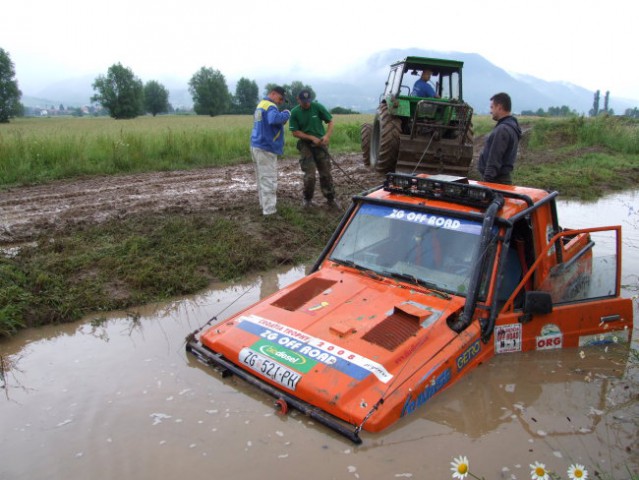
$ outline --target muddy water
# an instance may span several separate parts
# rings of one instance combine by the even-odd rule
[[[363,445],[355,446],[295,412],[283,417],[274,413],[271,399],[233,378],[223,379],[184,353],[184,337],[215,315],[223,318],[305,274],[305,266],[272,272],[236,285],[217,285],[204,294],[174,302],[104,315],[93,315],[76,324],[27,331],[8,342],[0,343],[0,353],[6,366],[0,401],[0,479],[190,479],[304,478],[311,479],[451,478],[449,461],[461,454],[468,456],[472,472],[487,479],[530,479],[528,464],[538,460],[568,479],[565,471],[572,462],[584,463],[593,478],[595,470],[616,479],[628,478],[628,470],[639,470],[639,426],[638,369],[627,364],[628,348],[621,346],[501,355],[476,370],[382,434],[363,434]],[[624,284],[636,285],[639,268],[639,239],[638,214],[627,215],[639,202],[634,194],[608,197],[594,206],[563,202],[559,210],[564,227],[621,223],[624,229]],[[639,333],[634,329],[635,348]],[[637,294],[631,288],[624,295]]]

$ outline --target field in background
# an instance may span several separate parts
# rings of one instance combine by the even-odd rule
[[[130,120],[115,120],[107,117],[59,118],[20,118],[0,126],[0,188],[92,175],[106,175],[191,169],[201,167],[222,166],[250,162],[249,141],[252,124],[252,115],[215,117],[168,115],[155,117],[145,116]],[[639,159],[639,121],[623,117],[561,118],[518,117],[525,132],[513,180],[519,184],[559,190],[564,195],[593,199],[604,191],[626,188],[636,183]],[[373,121],[373,114],[361,115],[334,115],[336,126],[331,141],[331,153],[360,152],[360,124]],[[473,117],[473,125],[477,148],[481,148],[480,138],[492,130],[495,123],[488,115]],[[296,139],[287,132],[284,156],[297,157]],[[470,178],[478,178],[476,170],[470,170]]]
[[[20,118],[0,127],[0,186],[29,184],[79,176],[187,169],[201,167],[230,165],[250,161],[249,142],[252,125],[252,116],[220,116],[216,117],[167,115],[158,117],[145,116],[130,120],[117,120],[107,117],[92,117]],[[331,140],[331,151],[342,152],[359,150],[360,123],[372,120],[372,115],[336,115],[334,133]],[[286,134],[285,156],[297,156],[294,136]]]

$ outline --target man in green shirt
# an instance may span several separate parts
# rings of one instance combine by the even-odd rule
[[[312,102],[312,97],[309,90],[301,90],[297,97],[298,105],[291,112],[289,124],[292,135],[298,139],[297,147],[301,154],[300,165],[304,174],[303,187],[303,206],[311,207],[316,183],[316,171],[319,172],[319,180],[322,193],[326,199],[330,208],[341,209],[335,198],[335,191],[331,171],[331,161],[328,147],[334,126],[332,116],[324,106],[317,102]]]

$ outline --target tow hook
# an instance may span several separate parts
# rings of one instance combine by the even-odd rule
[[[286,415],[288,412],[288,405],[287,403],[284,399],[280,398],[275,401],[274,406],[278,414],[282,415]]]

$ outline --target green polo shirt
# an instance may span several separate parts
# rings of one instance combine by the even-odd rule
[[[320,138],[324,136],[325,132],[324,123],[328,123],[332,120],[332,116],[328,110],[322,105],[316,102],[312,102],[309,109],[303,109],[298,105],[292,109],[289,124],[290,131],[298,131]]]

